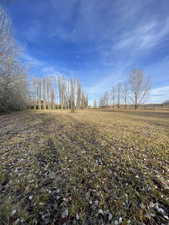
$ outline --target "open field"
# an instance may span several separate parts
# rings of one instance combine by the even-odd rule
[[[0,225],[22,225],[59,225],[63,224],[104,225],[120,225],[169,224],[169,112],[111,112],[90,110],[76,113],[48,111],[24,112],[13,113],[8,115],[0,115]]]

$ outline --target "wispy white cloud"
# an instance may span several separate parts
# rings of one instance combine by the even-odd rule
[[[65,75],[60,71],[58,71],[60,70],[56,68],[56,66],[49,65],[48,63],[38,59],[34,57],[27,53],[26,53],[22,55],[22,60],[27,66],[29,70],[30,72],[31,70],[31,76],[52,76],[57,75],[57,76],[61,75]]]
[[[126,0],[124,5],[124,0],[106,1],[100,1],[99,4],[97,0],[90,1],[88,0],[83,1],[73,0],[70,1],[64,0],[60,3],[54,0],[50,0],[55,12],[58,16],[55,27],[53,22],[52,25],[52,31],[50,35],[53,37],[58,37],[65,40],[74,42],[79,41],[81,42],[92,41],[98,42],[104,40],[111,40],[115,39],[114,34],[118,33],[121,29],[125,29],[125,26],[127,22],[135,17],[137,12],[141,10],[144,6],[150,2],[150,0],[145,1],[140,4],[140,1],[135,1],[134,5],[132,0]],[[71,26],[67,26],[71,20],[72,22]],[[57,23],[59,20],[60,24]]]
[[[115,48],[119,49],[130,48],[137,50],[142,50],[144,51],[151,48],[157,46],[162,40],[163,42],[165,38],[169,38],[167,36],[169,33],[169,17],[164,21],[154,21],[156,20],[150,21],[148,24],[145,20],[145,24],[141,25],[133,30],[123,34],[123,36],[116,45]]]
[[[31,66],[39,66],[43,65],[43,62],[36,58],[25,52],[24,53],[23,55],[22,53],[22,60],[26,63]]]

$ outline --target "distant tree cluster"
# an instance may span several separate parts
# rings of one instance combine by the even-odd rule
[[[70,110],[73,112],[78,109],[82,109],[87,108],[88,104],[88,98],[85,94],[83,90],[79,80],[75,79],[67,79],[63,76],[50,76],[52,77],[34,78],[32,81],[31,85],[30,104],[34,109],[45,109],[43,110],[50,109],[48,110],[55,109],[61,109]]]
[[[17,50],[15,42],[13,38],[12,37],[10,26],[10,21],[4,9],[0,6],[0,112],[5,112],[13,110],[20,110],[25,108],[26,106],[27,92],[27,88],[26,77],[24,69],[21,65],[17,59]]]
[[[110,90],[112,91],[106,91],[99,101],[99,107],[105,107],[110,106],[119,108],[123,105],[126,109],[129,104],[134,106],[134,108],[137,109],[139,105],[144,103],[144,102],[148,96],[151,87],[151,83],[149,78],[145,76],[143,71],[141,70],[133,70],[130,74],[128,79],[127,81],[123,83],[121,82],[119,83]]]

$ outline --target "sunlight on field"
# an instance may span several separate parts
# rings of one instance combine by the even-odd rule
[[[167,224],[169,217],[169,129],[169,112],[111,112],[92,110],[86,110],[74,113],[57,111],[42,111],[15,113],[0,116],[0,224],[4,225],[17,224],[121,224]]]

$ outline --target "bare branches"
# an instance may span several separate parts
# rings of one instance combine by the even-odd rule
[[[33,79],[32,86],[32,91],[33,93],[31,102],[34,104],[34,109],[58,109],[58,108],[62,110],[69,109],[73,112],[76,110],[86,108],[88,105],[88,99],[84,92],[82,88],[79,80],[75,79],[66,79],[65,77],[61,76],[55,76],[57,77],[36,78]]]
[[[26,80],[25,71],[22,65],[18,62],[17,57],[17,50],[14,39],[13,38],[11,32],[10,25],[10,21],[4,9],[0,6],[0,111],[20,110],[26,107],[27,93],[27,87]]]
[[[122,96],[122,100],[125,106],[125,108],[127,108],[127,104],[129,99],[128,100],[129,94],[129,87],[128,82],[124,82],[123,84],[122,82],[121,92]]]
[[[143,103],[146,98],[147,97],[151,86],[150,81],[150,79],[145,77],[143,71],[139,70],[133,70],[130,74],[129,78],[130,92],[131,99],[135,106],[135,109],[137,109],[139,104]]]
[[[110,93],[106,91],[102,97],[100,99],[99,106],[101,107],[105,107],[109,105],[110,99]]]
[[[133,70],[130,74],[129,79],[126,81],[117,83],[116,85],[112,87],[111,91],[109,92],[106,91],[102,97],[100,98],[100,102],[99,106],[102,107],[113,107],[113,109],[118,108],[119,110],[122,105],[125,109],[129,105],[134,105],[135,109],[137,109],[139,104],[143,104],[146,99],[148,96],[151,87],[151,83],[149,78],[147,78],[141,70]]]

